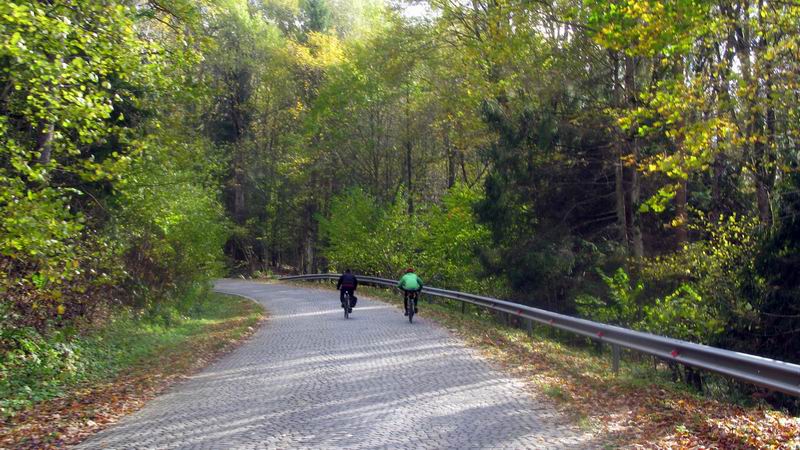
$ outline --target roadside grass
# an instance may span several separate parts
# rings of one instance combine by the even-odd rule
[[[644,448],[677,449],[717,448],[734,449],[800,449],[800,419],[772,409],[759,399],[703,394],[680,382],[673,382],[666,366],[648,357],[624,352],[619,373],[613,374],[610,352],[549,327],[537,326],[529,330],[507,325],[506,318],[470,305],[462,315],[460,303],[442,299],[432,300],[423,295],[420,313],[446,327],[511,373],[527,381],[533,395],[545,397],[574,418],[579,426],[592,429],[607,442],[606,448]],[[400,306],[403,300],[397,292],[364,286],[359,288],[359,293]],[[312,285],[330,289],[330,283]],[[309,283],[295,282],[299,286],[309,287]]]
[[[140,407],[175,381],[205,366],[222,353],[248,336],[264,316],[264,311],[256,302],[239,297],[207,292],[184,308],[168,308],[143,317],[135,315],[129,311],[118,312],[99,329],[85,336],[74,336],[70,339],[55,335],[55,348],[68,349],[68,354],[60,356],[68,362],[55,370],[32,370],[30,364],[7,368],[0,379],[0,397],[4,410],[0,425],[0,448],[54,448],[76,443]]]

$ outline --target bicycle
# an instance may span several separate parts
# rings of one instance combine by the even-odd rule
[[[408,317],[409,323],[413,323],[413,317],[415,313],[416,307],[418,300],[419,291],[404,291],[404,306],[406,314]]]
[[[352,311],[352,298],[350,294],[346,289],[343,293],[343,297],[344,301],[342,303],[342,307],[344,310],[344,319],[348,319],[350,314]]]

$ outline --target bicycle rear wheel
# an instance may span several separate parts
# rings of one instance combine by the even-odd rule
[[[345,294],[344,297],[344,303],[343,307],[344,311],[344,317],[345,319],[349,319],[349,314],[350,306],[351,302],[349,294]]]
[[[408,317],[409,323],[413,323],[413,317],[415,313],[414,310],[414,296],[409,296],[409,297],[406,303],[407,304],[406,309],[407,307]]]

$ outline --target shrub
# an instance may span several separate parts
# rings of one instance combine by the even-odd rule
[[[330,217],[319,217],[320,231],[324,241],[323,254],[329,262],[332,269],[339,271],[349,268],[359,272],[392,278],[399,275],[405,267],[414,266],[426,282],[442,286],[479,292],[481,284],[478,280],[479,262],[475,255],[478,249],[488,238],[488,231],[476,222],[472,207],[480,197],[477,191],[461,186],[456,186],[443,197],[441,205],[435,206],[417,215],[408,215],[402,191],[391,204],[380,206],[374,198],[358,189],[353,189],[333,198]]]

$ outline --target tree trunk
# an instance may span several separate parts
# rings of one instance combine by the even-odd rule
[[[676,238],[679,248],[682,248],[688,241],[688,229],[687,190],[687,180],[680,180],[678,188],[675,195],[676,209],[676,218],[677,222],[676,229]]]
[[[244,178],[244,171],[240,165],[241,163],[237,161],[234,171],[233,190],[234,188],[234,218],[238,224],[243,224],[246,218],[245,215],[245,205]]]
[[[462,177],[463,182],[471,187],[471,185],[468,179],[465,157],[464,153],[461,149],[457,151],[460,164],[460,165]]]
[[[316,223],[315,217],[319,209],[318,206],[318,192],[323,190],[316,170],[312,174],[309,187],[312,193],[306,206],[306,230],[304,242],[305,264],[304,269],[305,273],[315,273],[317,265],[315,250],[316,246],[316,231],[315,227]]]
[[[626,205],[624,185],[624,170],[622,158],[622,155],[618,154],[617,160],[615,163],[615,191],[616,207],[617,223],[619,234],[619,239],[622,244],[627,246],[628,242],[627,225]]]
[[[406,164],[406,175],[408,202],[408,214],[411,215],[414,213],[412,174],[412,146],[410,126],[410,87],[407,86],[406,92],[405,131]]]
[[[39,154],[38,163],[45,165],[50,163],[52,156],[52,143],[54,135],[54,124],[52,122],[44,126],[37,140],[36,150]]]
[[[617,224],[619,236],[619,242],[623,245],[627,247],[629,242],[627,230],[626,208],[624,182],[624,167],[622,143],[623,136],[620,134],[614,142],[615,199]],[[611,102],[614,108],[621,108],[622,104],[622,89],[619,78],[619,55],[613,51],[609,51],[609,56],[612,62],[613,67],[612,90],[612,97]]]
[[[711,190],[711,210],[709,214],[709,218],[712,223],[717,222],[722,215],[724,206],[723,203],[722,187],[725,164],[724,156],[721,154],[716,154],[712,167]]]
[[[447,161],[447,187],[448,189],[452,188],[455,184],[456,176],[456,165],[455,156],[450,139],[449,127],[445,129],[444,138],[444,144],[446,153]]]
[[[764,225],[769,227],[772,223],[772,214],[771,197],[775,182],[776,174],[776,156],[770,144],[776,141],[776,119],[774,106],[771,104],[773,96],[773,71],[772,64],[768,62],[765,68],[767,79],[765,86],[765,98],[767,103],[765,112],[766,140],[768,143],[761,145],[761,166],[760,168],[761,176],[757,177],[757,197],[760,221]]]
[[[766,174],[761,173],[757,175],[756,186],[756,191],[757,205],[759,214],[759,218],[762,225],[767,226],[771,223],[771,216],[770,195],[767,181],[764,179]]]
[[[762,116],[758,102],[771,94],[771,81],[769,81],[765,95],[760,95],[759,83],[754,83],[754,60],[757,61],[760,54],[760,48],[753,46],[753,33],[748,22],[738,17],[733,16],[736,26],[733,40],[740,66],[740,73],[745,85],[755,89],[751,99],[746,101],[746,113],[750,119],[746,129],[746,139],[758,137],[759,131],[763,131],[762,124],[762,119],[766,119],[768,133],[770,125],[769,110],[766,117]],[[759,141],[747,146],[755,166],[753,170],[756,178],[756,198],[759,217],[762,224],[767,225],[771,222],[770,196],[773,183],[768,174],[770,169],[765,166],[771,155],[768,146]],[[763,2],[759,2],[758,8],[763,7]],[[767,76],[771,74],[768,65]]]
[[[644,257],[644,251],[643,238],[639,221],[638,215],[636,210],[633,210],[633,216],[631,242],[634,257],[638,260]],[[640,184],[638,174],[635,170],[633,175],[634,179],[631,205],[634,209],[639,203]]]
[[[643,244],[641,230],[639,226],[637,212],[640,193],[640,182],[636,165],[639,155],[639,143],[635,136],[630,136],[627,142],[628,158],[632,161],[629,165],[623,168],[623,185],[624,189],[626,230],[629,248],[635,258],[639,259],[643,257]],[[625,66],[624,85],[626,101],[629,108],[635,106],[637,93],[636,81],[635,77],[637,62],[635,58],[625,55]]]
[[[306,235],[305,261],[304,273],[314,273],[315,267],[315,262],[313,240],[313,234],[310,227]]]

